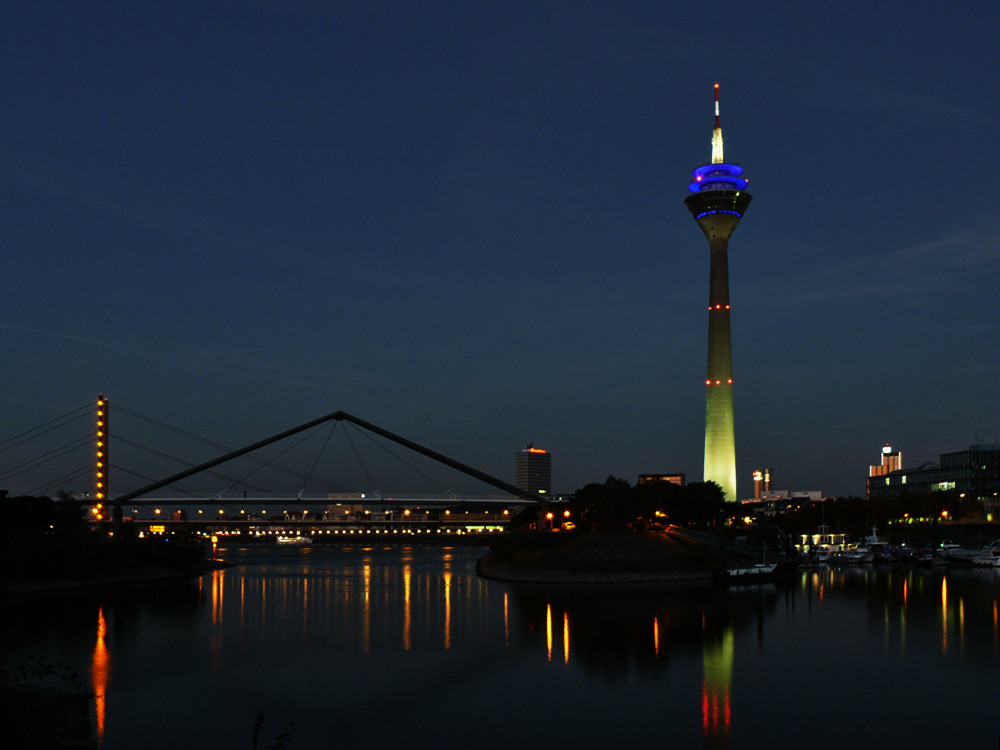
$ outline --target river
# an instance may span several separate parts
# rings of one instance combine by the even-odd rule
[[[659,747],[690,748],[997,747],[1000,730],[994,702],[1000,686],[999,573],[991,570],[852,567],[804,572],[791,582],[720,590],[709,588],[515,586],[475,576],[479,547],[315,546],[299,548],[229,548],[218,553],[238,565],[187,581],[144,589],[14,601],[5,607],[2,630],[8,666],[30,657],[71,668],[94,695],[92,723],[103,750],[173,748],[251,748],[256,729],[259,750],[282,743],[288,748],[438,747],[443,748]]]

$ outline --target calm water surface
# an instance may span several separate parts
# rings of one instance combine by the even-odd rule
[[[481,548],[317,547],[219,550],[240,566],[177,585],[51,601],[23,601],[6,608],[2,633],[8,658],[35,655],[74,667],[95,693],[93,722],[103,748],[251,748],[255,710],[265,711],[262,750],[288,725],[296,725],[288,748],[434,747],[518,748],[644,746],[684,748],[998,747],[1000,716],[995,709],[1000,682],[999,573],[979,569],[920,570],[863,567],[806,572],[787,585],[729,589],[572,588],[517,586],[477,579],[473,569]]]

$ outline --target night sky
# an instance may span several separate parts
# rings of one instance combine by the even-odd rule
[[[729,244],[739,494],[751,494],[751,469],[771,466],[776,488],[863,495],[868,466],[889,441],[910,467],[975,443],[997,441],[998,331],[1000,123],[1000,9],[986,2],[837,3],[242,2],[136,2],[7,3],[0,14],[1,439],[21,432],[107,394],[117,404],[237,448],[339,408],[512,482],[515,452],[531,441],[553,452],[553,489],[564,492],[613,474],[634,482],[638,473],[682,471],[701,480],[709,259],[706,240],[683,203],[691,169],[710,160],[713,83],[720,83],[727,160],[744,165],[754,200]],[[20,492],[34,480],[24,476],[1,485]]]

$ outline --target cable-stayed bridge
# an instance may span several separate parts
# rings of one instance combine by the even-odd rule
[[[0,442],[0,486],[21,495],[56,494],[72,496],[96,507],[98,516],[114,508],[116,514],[141,517],[149,507],[171,518],[180,513],[205,516],[207,511],[229,518],[237,505],[239,517],[288,516],[289,505],[299,517],[310,507],[325,506],[328,513],[381,513],[390,519],[416,508],[427,508],[521,506],[539,501],[539,497],[448,456],[343,411],[334,412],[236,449],[117,405],[102,396],[96,401]],[[385,469],[387,461],[395,464],[392,481],[413,483],[416,477],[428,489],[396,495],[386,490]],[[450,490],[442,473],[474,480],[483,488],[471,495]],[[181,456],[180,444],[197,444],[200,455],[211,454],[210,459],[197,461]],[[401,469],[411,478],[399,480]]]

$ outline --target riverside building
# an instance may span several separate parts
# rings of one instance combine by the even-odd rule
[[[930,463],[911,468],[899,468],[868,477],[868,497],[873,500],[890,500],[909,495],[940,493],[948,499],[969,499],[983,502],[985,512],[996,514],[1000,508],[1000,445],[979,444],[970,446],[967,450],[941,454],[939,463]]]

